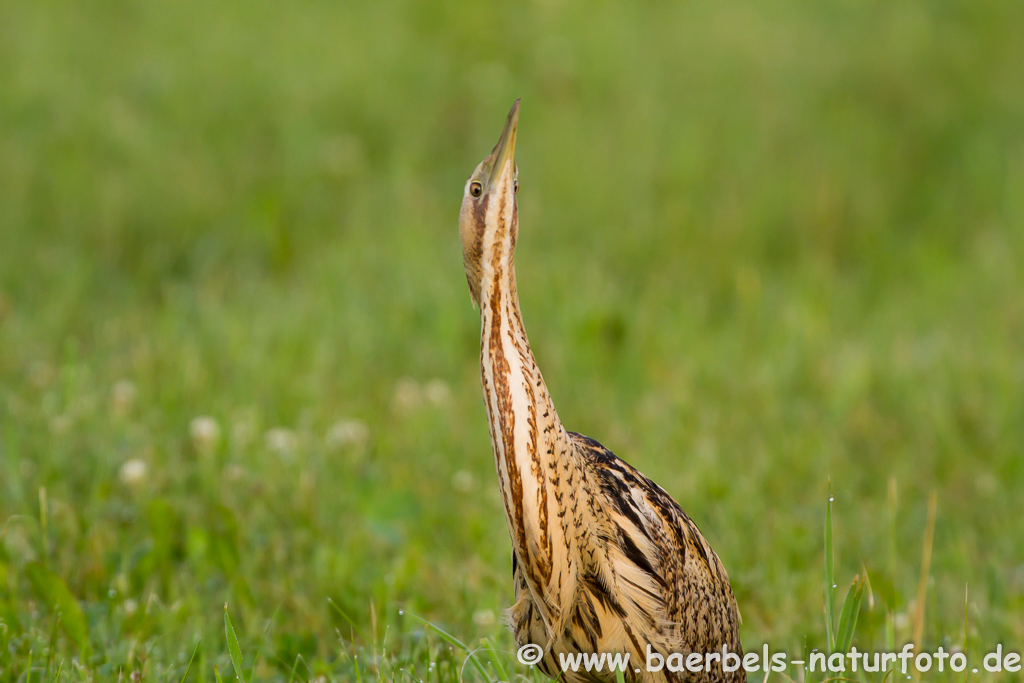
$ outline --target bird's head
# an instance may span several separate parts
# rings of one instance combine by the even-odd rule
[[[464,266],[472,299],[478,306],[482,304],[481,293],[486,284],[501,274],[508,276],[512,266],[512,255],[518,231],[516,193],[518,189],[517,170],[514,157],[520,100],[516,100],[511,109],[499,141],[492,151],[476,168],[466,182],[460,216],[460,234],[463,250]]]

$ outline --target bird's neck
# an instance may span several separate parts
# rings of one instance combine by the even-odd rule
[[[496,458],[530,455],[550,438],[565,438],[565,434],[542,375],[531,349],[521,315],[517,294],[515,272],[510,259],[507,273],[498,273],[483,297],[481,308],[481,365],[484,394]]]
[[[570,585],[565,576],[566,530],[561,509],[563,488],[572,482],[569,438],[558,417],[543,378],[532,353],[520,314],[513,263],[510,253],[507,258],[494,258],[486,269],[481,301],[481,366],[483,390],[496,466],[514,550],[530,585],[541,593],[563,589]],[[549,603],[541,595],[541,603]]]

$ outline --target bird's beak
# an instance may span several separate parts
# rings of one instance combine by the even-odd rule
[[[514,155],[516,140],[520,100],[517,99],[510,110],[501,138],[488,159],[491,168],[487,183],[487,191],[494,190],[506,167],[511,164],[514,169]]]

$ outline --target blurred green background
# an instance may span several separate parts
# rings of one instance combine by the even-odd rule
[[[857,571],[871,578],[855,641],[864,648],[914,637],[929,494],[939,501],[923,616],[923,643],[980,652],[1024,642],[1024,270],[1024,3],[566,3],[99,2],[68,4],[17,1],[0,3],[0,679],[108,680],[137,671],[146,680],[180,680],[194,651],[189,681],[231,671],[222,613],[229,603],[247,675],[259,680],[457,680],[466,655],[400,609],[417,614],[472,645],[483,639],[512,648],[500,611],[512,603],[509,549],[478,384],[478,325],[462,272],[456,219],[465,178],[495,143],[511,101],[521,95],[519,293],[533,347],[566,426],[596,438],[672,492],[703,530],[727,566],[742,610],[744,643],[801,653],[824,644],[822,529],[830,479],[835,498],[838,598]]]

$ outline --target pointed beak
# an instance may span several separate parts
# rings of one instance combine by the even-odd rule
[[[487,183],[487,190],[490,191],[494,189],[506,166],[511,164],[514,169],[514,158],[519,112],[520,100],[517,99],[510,110],[501,138],[488,159],[491,168]]]

